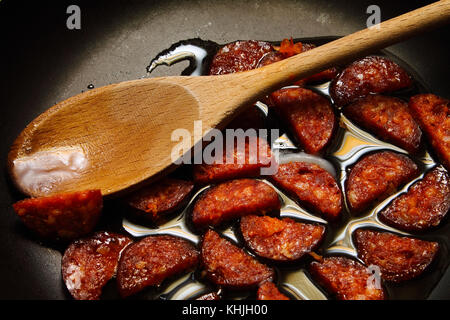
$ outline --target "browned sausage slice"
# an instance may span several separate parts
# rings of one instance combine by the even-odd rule
[[[434,226],[438,225],[450,209],[450,177],[447,171],[442,167],[436,167],[425,175],[423,179],[411,186],[406,194],[401,195],[395,199],[387,208],[380,212],[380,219],[384,222],[390,225],[406,231],[423,231]]]
[[[341,192],[337,183],[331,174],[316,164],[303,162],[291,162],[279,165],[278,172],[272,178],[276,184],[298,199],[302,204],[324,216],[328,220],[336,220],[340,215],[342,208],[342,197]]]
[[[167,235],[149,236],[127,247],[122,254],[118,267],[117,278],[119,291],[122,297],[126,297],[136,293],[149,286],[154,286],[158,285],[167,278],[196,266],[199,254],[193,244],[184,239]]]
[[[375,265],[379,267],[381,272],[381,277],[386,280],[394,282],[399,282],[412,279],[422,274],[434,259],[438,251],[439,247],[438,243],[416,239],[408,237],[399,236],[386,232],[381,232],[359,229],[356,232],[355,239],[358,255],[367,265]]]
[[[437,96],[432,94],[421,94],[411,97],[409,103],[409,107],[413,115],[428,138],[433,149],[448,171],[450,169],[450,116],[449,100]]]
[[[252,214],[264,214],[279,210],[281,205],[278,195],[274,189],[262,181],[250,179],[239,179],[223,183],[211,188],[203,193],[194,205],[192,213],[192,222],[196,227],[215,226],[232,219]]]
[[[248,41],[237,41],[223,46],[215,55],[211,63],[209,73],[211,75],[216,75],[240,72],[255,69],[259,61],[265,54],[274,50],[272,45],[267,42],[250,40]]]
[[[194,165],[193,173],[195,182],[200,184],[215,183],[231,179],[253,177],[259,177],[261,168],[270,166],[271,158],[271,152],[270,147],[265,139],[253,136],[250,136],[249,139],[245,139],[244,146],[239,147],[237,141],[235,141],[233,152],[227,153],[225,145],[223,152],[223,157],[217,159],[211,164],[204,164]]]
[[[330,94],[335,104],[339,106],[343,106],[355,101],[372,93],[385,93],[392,92],[412,86],[412,80],[408,73],[397,64],[387,58],[379,56],[369,56],[352,63],[343,70],[330,84]]]
[[[251,248],[258,256],[277,261],[291,261],[299,259],[305,254],[315,249],[321,241],[324,235],[325,227],[321,225],[310,224],[297,222],[289,218],[280,219],[267,216],[260,216],[250,215],[242,218],[240,224],[240,229],[247,246]]]
[[[127,201],[130,206],[136,209],[136,214],[145,218],[151,221],[156,221],[169,214],[179,209],[188,199],[188,197],[193,189],[194,184],[190,181],[169,178],[165,178],[147,187],[145,187],[135,192],[127,198]]]
[[[393,193],[402,185],[409,181],[419,173],[417,165],[410,159],[407,156],[388,151],[383,152],[378,152],[364,157],[356,163],[350,172],[346,184],[346,192],[348,204],[351,210],[358,213],[368,208],[373,202],[377,200],[381,201]]]
[[[418,125],[413,118],[409,111],[407,103],[397,98],[379,95],[370,95],[362,99],[351,104],[344,108],[344,114],[350,119],[382,140],[389,142],[402,148],[411,153],[418,153],[420,145],[422,133]]]
[[[276,51],[270,52],[263,56],[258,65],[260,67],[268,65],[272,63],[277,62],[290,57],[297,54],[310,50],[316,47],[316,45],[308,43],[300,43],[302,42],[293,43],[293,39],[284,39],[281,43],[280,47],[274,47]],[[336,76],[337,72],[337,68],[333,67],[308,77],[295,82],[296,85],[303,86],[310,83],[314,83],[327,81],[332,79]]]
[[[201,252],[202,262],[208,279],[217,285],[232,289],[247,289],[256,287],[260,283],[267,280],[272,280],[274,273],[272,269],[262,264],[226,239],[222,238],[219,234],[212,230],[208,230],[203,238]]]
[[[64,253],[62,260],[62,277],[67,288],[73,297],[78,300],[99,300],[104,285],[115,275],[120,255],[123,249],[133,241],[129,238],[122,235],[104,231],[95,233],[93,236],[77,240],[70,244]]]
[[[260,285],[257,292],[257,300],[290,300],[288,297],[281,293],[274,283],[270,281],[266,281]]]
[[[276,111],[285,121],[290,127],[296,138],[307,153],[315,154],[321,152],[330,142],[336,129],[336,117],[329,101],[324,97],[308,89],[300,88],[286,88],[273,92],[270,97],[270,103]]]
[[[257,106],[253,105],[248,107],[228,124],[225,129],[244,129],[242,130],[254,129],[256,130],[265,128],[264,118],[261,112]]]
[[[99,219],[103,204],[102,194],[100,190],[90,190],[77,192],[60,194],[52,196],[26,199],[13,204],[14,210],[28,228],[34,231],[41,237],[54,240],[55,239],[69,240],[84,236],[91,232]]]
[[[319,262],[312,262],[310,266],[310,271],[314,279],[332,295],[341,300],[385,300],[385,294],[382,287],[377,288],[371,280],[372,272],[362,264],[352,259],[341,257],[328,257]]]

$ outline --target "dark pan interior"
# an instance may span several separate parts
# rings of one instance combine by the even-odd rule
[[[367,17],[366,10],[371,1],[321,1],[258,0],[176,1],[83,1],[33,2],[14,0],[2,0],[0,4],[1,63],[0,142],[0,162],[3,166],[0,178],[0,290],[0,299],[70,299],[61,279],[60,270],[61,252],[65,247],[38,242],[22,225],[10,205],[23,197],[12,186],[5,169],[7,153],[13,140],[30,121],[53,104],[85,90],[91,84],[97,87],[117,82],[144,77],[149,60],[163,49],[180,40],[197,37],[223,43],[239,39],[280,40],[287,37],[301,38],[347,34],[365,27]],[[389,48],[391,52],[412,66],[432,92],[449,98],[450,84],[447,77],[448,67],[450,27],[447,26]],[[384,20],[429,3],[431,1],[377,1]],[[78,4],[81,9],[81,30],[67,30],[66,25],[66,7],[71,4]],[[450,299],[450,269],[428,297],[434,299]],[[159,67],[152,76],[179,74],[188,64],[181,63],[170,68]],[[106,227],[119,227],[121,222],[120,212],[108,210],[111,215],[101,222]]]

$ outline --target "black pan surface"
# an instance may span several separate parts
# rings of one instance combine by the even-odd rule
[[[65,1],[51,2],[39,1],[1,0],[0,5],[1,62],[0,97],[0,161],[2,168],[0,181],[0,299],[70,299],[61,279],[60,264],[62,246],[40,242],[24,228],[12,210],[11,204],[23,197],[12,186],[5,169],[6,158],[10,145],[23,128],[39,114],[55,103],[88,89],[88,85],[100,86],[145,76],[147,63],[161,50],[180,40],[197,37],[223,43],[239,39],[279,40],[291,36],[295,38],[337,35],[345,35],[365,27],[367,17],[366,10],[374,1],[357,0],[337,1],[316,0],[312,1],[268,0],[166,1]],[[434,94],[450,97],[450,83],[448,79],[448,67],[450,26],[446,26],[387,49],[415,69]],[[427,4],[432,1],[376,1],[384,20]],[[67,7],[75,3],[81,8],[81,30],[70,30],[66,27]],[[449,269],[430,295],[430,299],[450,299],[450,270]],[[187,65],[181,63],[170,68],[159,67],[152,76],[179,74]],[[121,216],[113,210],[104,210],[111,214],[100,222],[105,226],[120,226]]]

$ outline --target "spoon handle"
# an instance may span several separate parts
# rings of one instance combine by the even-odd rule
[[[450,0],[442,0],[386,21],[374,26],[341,38],[300,54],[270,65],[257,69],[242,73],[239,81],[247,81],[254,84],[254,92],[255,96],[268,92],[336,65],[346,63],[373,52],[443,24],[450,22]]]

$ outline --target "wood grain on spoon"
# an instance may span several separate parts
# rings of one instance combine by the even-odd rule
[[[104,195],[114,194],[144,181],[150,181],[172,169],[171,150],[178,142],[171,139],[172,131],[181,128],[189,130],[193,137],[194,121],[201,120],[204,129],[211,127],[223,127],[244,107],[255,101],[259,97],[280,87],[338,64],[345,63],[439,25],[450,21],[450,0],[437,2],[382,23],[376,28],[366,29],[271,65],[246,72],[217,76],[183,77],[170,77],[135,80],[98,88],[75,96],[57,104],[42,114],[28,125],[12,145],[8,158],[8,166],[13,180],[24,193],[36,196],[87,189],[101,189]],[[46,162],[49,155],[75,152],[81,154],[83,159],[62,157],[61,161],[78,170],[68,177],[63,173],[46,182],[25,183],[24,174],[28,159],[39,158],[33,165],[39,167],[39,161]],[[202,140],[200,136],[192,139],[191,146]],[[45,168],[39,168],[41,175],[45,176]],[[33,174],[25,176],[29,180],[34,178]]]

